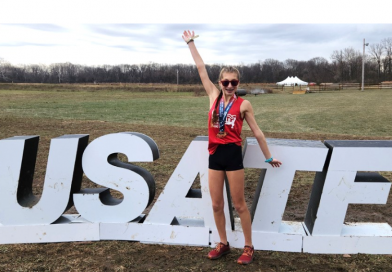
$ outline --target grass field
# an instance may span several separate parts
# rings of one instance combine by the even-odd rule
[[[20,135],[40,135],[41,139],[34,179],[34,193],[39,195],[42,190],[50,139],[65,134],[90,133],[90,141],[102,135],[122,131],[137,131],[152,137],[158,144],[161,156],[156,162],[142,165],[153,174],[156,182],[156,200],[189,144],[195,136],[207,134],[207,124],[208,98],[199,94],[200,85],[183,87],[181,93],[173,86],[166,85],[118,86],[109,85],[91,86],[76,85],[0,84],[0,139]],[[99,242],[5,245],[0,245],[0,271],[392,271],[392,256],[357,254],[347,258],[340,255],[328,255],[263,251],[257,251],[254,263],[245,267],[239,266],[234,262],[240,253],[237,249],[224,258],[213,262],[205,258],[209,248],[139,244],[120,241],[103,241]],[[392,90],[375,90],[362,92],[352,90],[295,95],[283,93],[243,97],[252,103],[257,121],[267,137],[316,140],[337,139],[392,139]],[[307,206],[314,175],[310,172],[297,172],[284,215],[284,220],[303,221]],[[346,222],[387,222],[392,225],[392,193],[386,205],[349,205]],[[249,206],[252,200],[259,172],[251,169],[246,169],[246,196]],[[92,182],[84,177],[82,187],[94,187]],[[244,127],[243,138],[253,136],[248,127]],[[392,180],[391,172],[384,172],[384,176]]]
[[[93,91],[31,91],[5,90],[0,92],[0,111],[2,116],[45,118],[68,120],[95,120],[133,124],[144,124],[204,128],[206,124],[206,114],[208,110],[208,98],[204,96],[196,96],[191,92],[149,92],[109,91],[105,90]],[[249,95],[245,97],[253,104],[256,119],[261,129],[266,132],[312,133],[357,135],[362,136],[391,136],[392,129],[391,114],[392,90],[373,90],[364,92],[356,91],[348,91],[317,93],[303,95],[281,94],[274,94],[253,96]]]

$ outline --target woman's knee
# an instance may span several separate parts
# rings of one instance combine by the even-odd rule
[[[214,212],[216,213],[217,212],[223,212],[224,208],[224,203],[222,202],[214,202],[216,203],[212,203],[212,207]]]
[[[243,202],[234,203],[234,207],[238,214],[240,214],[247,211],[248,209],[246,204],[243,200]]]

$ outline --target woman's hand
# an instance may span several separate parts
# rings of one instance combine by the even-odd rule
[[[193,30],[192,32],[188,30],[189,31],[184,31],[183,35],[182,36],[183,40],[187,43],[189,43],[189,41],[193,40],[199,36],[197,34],[196,36]]]
[[[279,160],[275,159],[274,159],[270,162],[268,163],[273,167],[280,167],[281,163],[282,164]]]

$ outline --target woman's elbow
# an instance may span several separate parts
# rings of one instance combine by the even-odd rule
[[[257,129],[259,130],[254,131],[254,137],[259,140],[265,141],[265,137],[261,130]]]

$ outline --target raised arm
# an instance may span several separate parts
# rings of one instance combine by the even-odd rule
[[[195,36],[195,33],[188,30],[189,31],[184,31],[182,37],[186,43],[187,43],[198,70],[199,75],[201,79],[203,86],[206,92],[210,99],[210,104],[213,104],[212,103],[219,94],[219,90],[217,88],[211,81],[208,75],[204,62],[199,53],[195,45],[194,40],[194,39],[198,37],[199,36]]]

